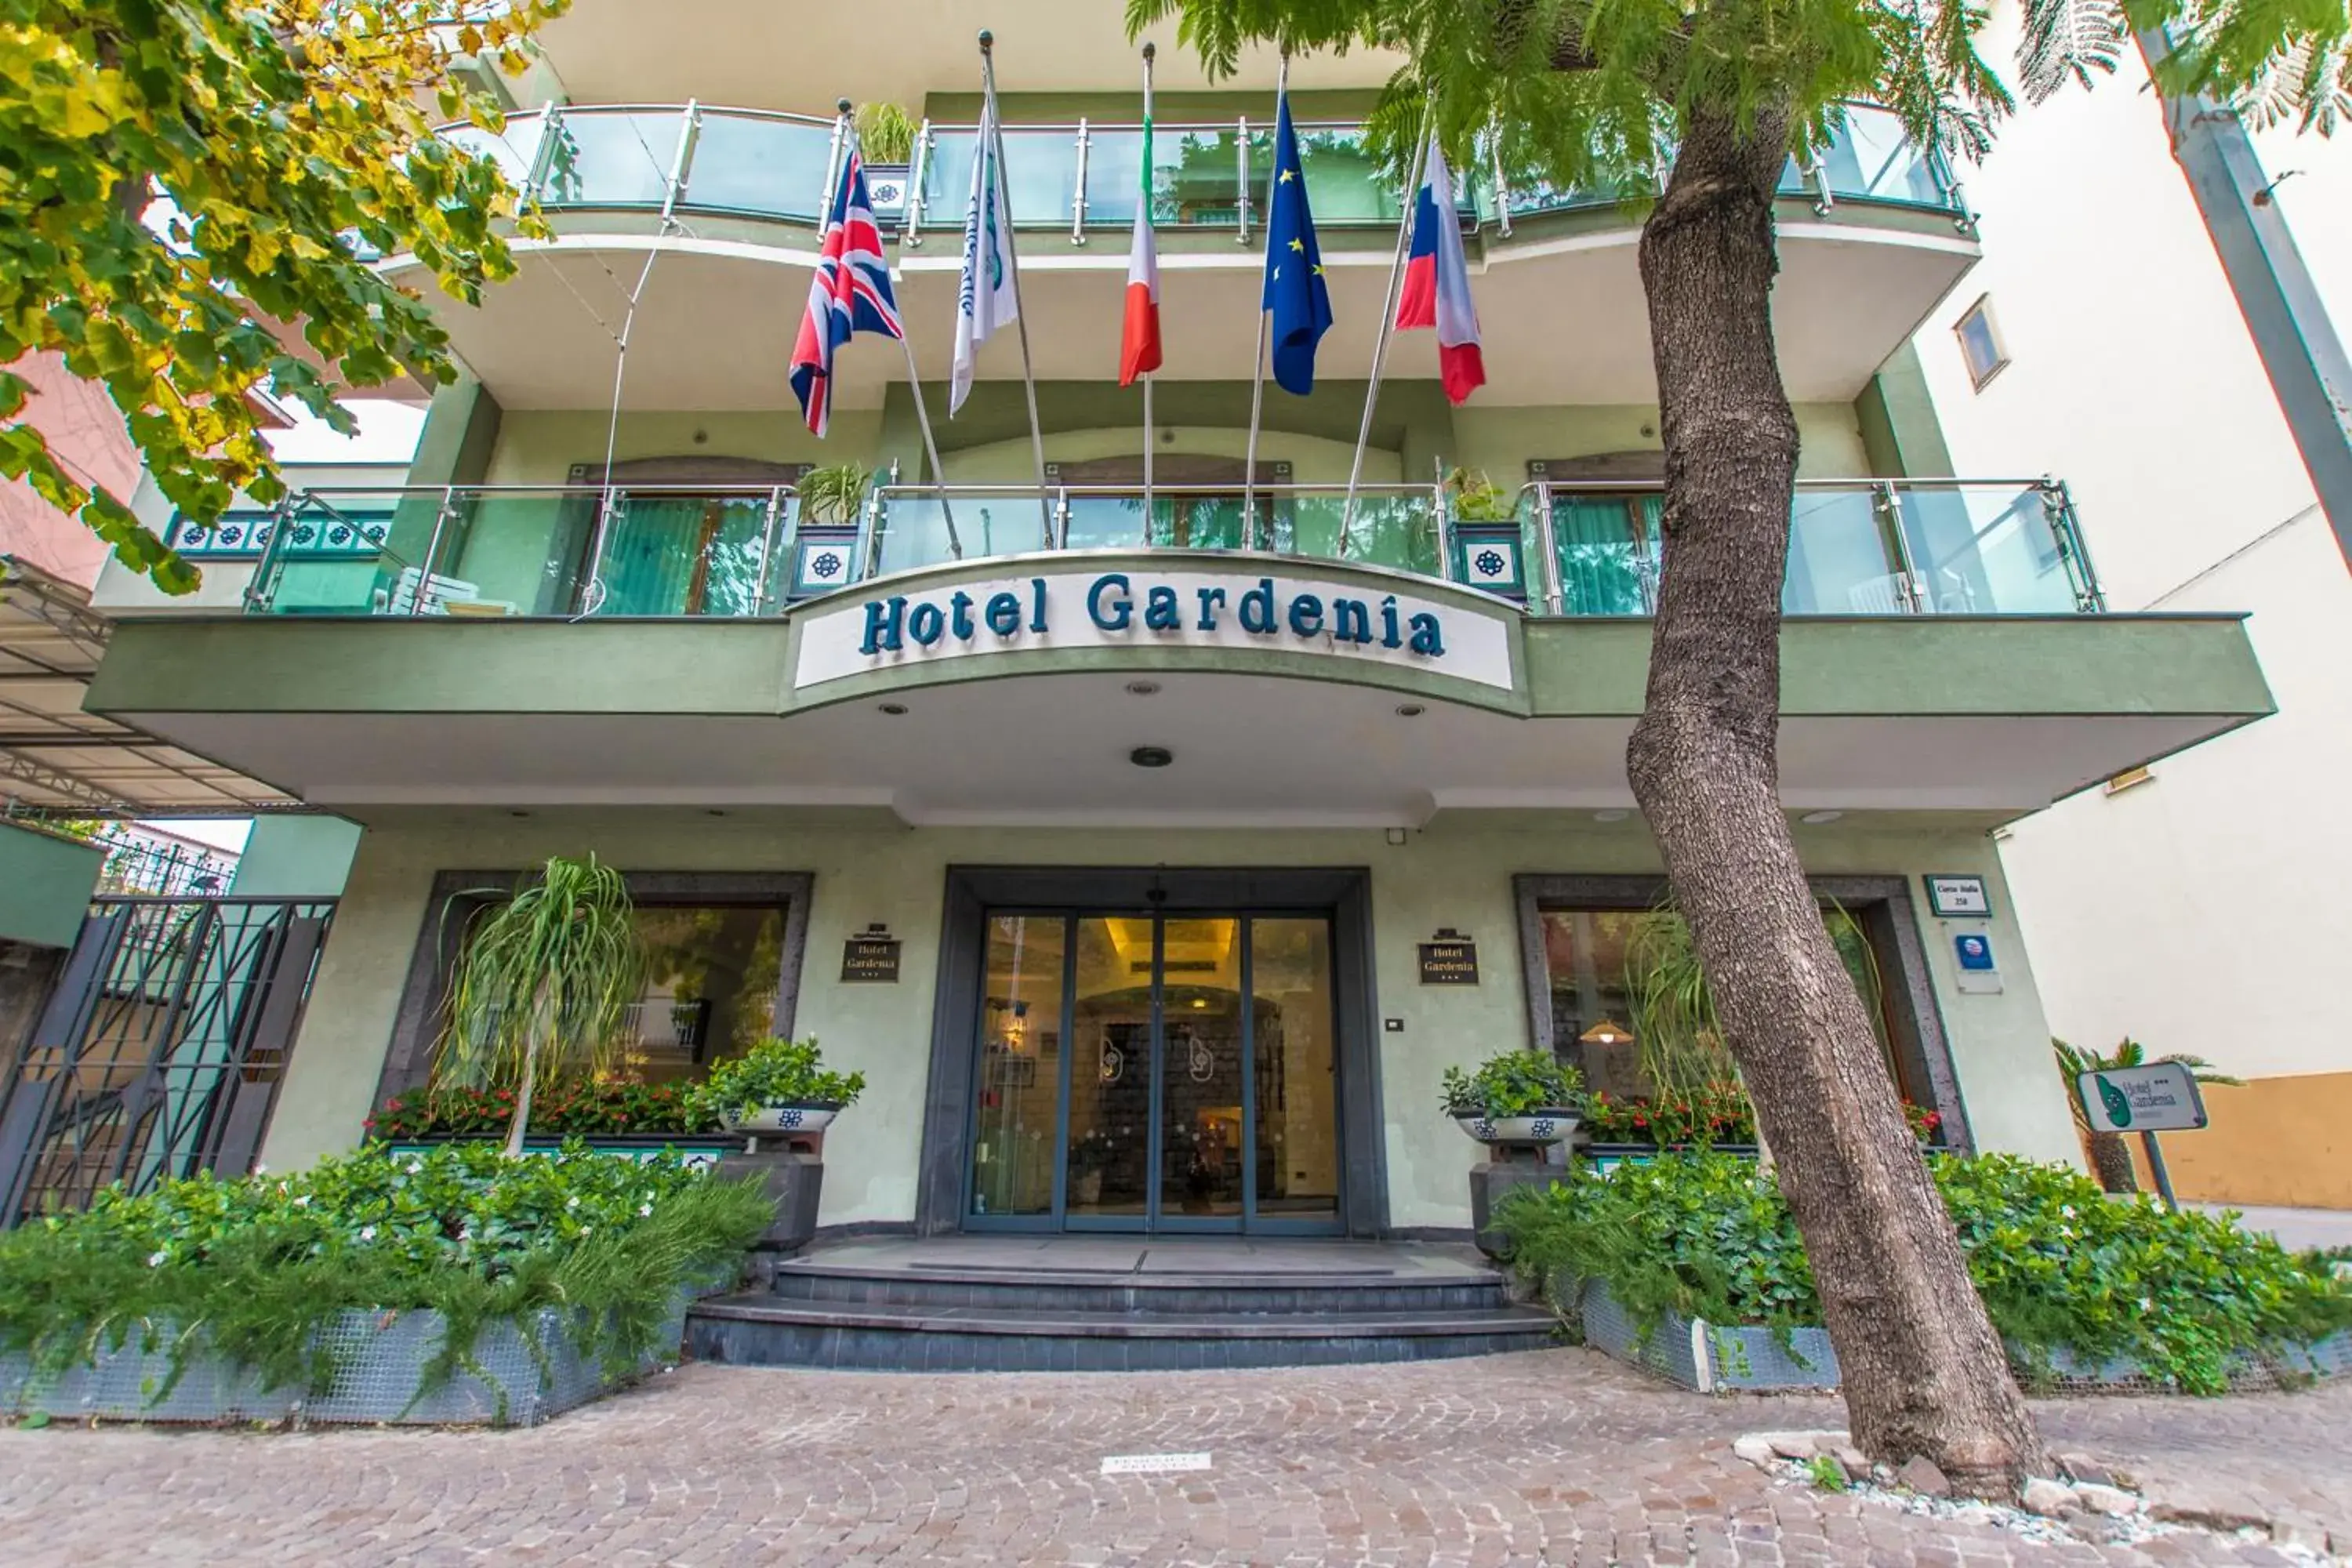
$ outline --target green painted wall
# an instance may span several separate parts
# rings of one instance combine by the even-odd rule
[[[626,869],[808,870],[815,879],[796,1033],[819,1037],[831,1060],[866,1072],[869,1092],[828,1137],[823,1223],[906,1220],[912,1217],[946,868],[960,864],[1364,866],[1371,870],[1378,1016],[1402,1019],[1402,1032],[1378,1035],[1391,1225],[1464,1226],[1473,1146],[1435,1110],[1442,1071],[1526,1041],[1528,1026],[1510,878],[1517,872],[1655,873],[1656,852],[1638,823],[1600,826],[1582,814],[1446,814],[1395,847],[1379,830],[1175,830],[912,829],[874,812],[581,811],[397,813],[372,825],[356,858],[264,1152],[272,1165],[301,1164],[355,1142],[377,1080],[415,942],[431,917],[429,883],[441,869],[507,868],[589,848]],[[2047,1027],[1991,847],[1979,830],[1874,832],[1801,828],[1804,861],[1811,871],[1908,875],[1978,871],[1991,879],[1998,917],[1990,923],[2007,987],[2000,995],[1958,994],[1944,922],[1919,921],[1970,1118],[1982,1145],[2052,1159],[2078,1159],[2067,1111],[2048,1065]],[[1414,945],[1445,925],[1470,934],[1481,946],[1482,984],[1463,988],[1419,986]],[[905,942],[898,984],[840,984],[838,955],[844,937],[882,921]]]
[[[239,861],[230,890],[233,895],[242,897],[312,898],[337,897],[341,891],[363,830],[355,823],[327,816],[267,816],[257,819]]]
[[[69,947],[74,941],[104,861],[103,850],[70,838],[0,821],[0,940],[47,947]]]
[[[1874,478],[1950,478],[1955,472],[1916,344],[1906,341],[1881,368],[1853,406]]]

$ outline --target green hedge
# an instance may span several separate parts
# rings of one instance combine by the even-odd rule
[[[2002,1155],[1938,1157],[1931,1165],[1991,1318],[2029,1376],[2048,1371],[2050,1353],[2062,1347],[2093,1363],[2122,1357],[2193,1394],[2225,1392],[2233,1363],[2352,1328],[2352,1286],[2320,1254],[2291,1254],[2273,1239],[2197,1212],[2171,1213],[2148,1197],[2117,1202],[2073,1169]],[[1597,1279],[1643,1323],[1653,1326],[1667,1310],[1716,1323],[1796,1329],[1822,1322],[1808,1258],[1778,1184],[1748,1160],[1695,1152],[1621,1167],[1606,1177],[1584,1172],[1545,1191],[1516,1194],[1498,1216],[1520,1271],[1552,1290],[1562,1279]]]
[[[316,1331],[341,1311],[432,1309],[448,1319],[443,1353],[426,1371],[420,1394],[460,1371],[482,1326],[506,1317],[525,1323],[542,1307],[567,1310],[582,1350],[615,1373],[644,1361],[681,1292],[730,1264],[773,1216],[756,1184],[718,1183],[666,1156],[642,1163],[597,1155],[581,1145],[509,1161],[495,1144],[458,1144],[396,1157],[377,1147],[290,1176],[167,1181],[146,1195],[103,1192],[89,1212],[43,1220],[0,1235],[0,1352],[29,1353],[37,1372],[58,1372],[131,1342],[171,1353],[173,1383],[194,1360],[213,1356],[257,1372],[269,1388],[297,1382],[323,1393],[338,1370]]]

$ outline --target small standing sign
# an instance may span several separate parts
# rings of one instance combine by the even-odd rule
[[[1419,944],[1420,983],[1425,985],[1475,985],[1480,983],[1475,942],[1452,928],[1441,928],[1433,941]]]
[[[889,934],[886,926],[873,924],[866,931],[845,938],[841,979],[843,983],[897,983],[899,978],[900,940]]]
[[[2203,1130],[2210,1122],[2193,1071],[2178,1061],[2158,1061],[2137,1067],[2097,1069],[2081,1074],[2076,1080],[2077,1096],[2094,1133],[2138,1133],[2159,1194],[2168,1207],[2178,1208],[2158,1135],[2159,1131]]]

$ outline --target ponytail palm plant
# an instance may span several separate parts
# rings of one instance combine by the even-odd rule
[[[512,1088],[516,1100],[505,1148],[510,1157],[522,1153],[535,1089],[596,1074],[610,1063],[625,1012],[643,984],[646,963],[625,879],[592,853],[581,859],[552,857],[540,872],[523,879],[509,900],[482,909],[469,924],[452,984],[436,1064],[436,1088]]]

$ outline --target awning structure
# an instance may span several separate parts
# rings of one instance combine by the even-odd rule
[[[0,800],[18,807],[99,817],[239,816],[299,807],[300,803],[266,785],[117,721],[85,712],[83,697],[107,647],[113,626],[89,607],[87,591],[10,557],[0,556]]]

